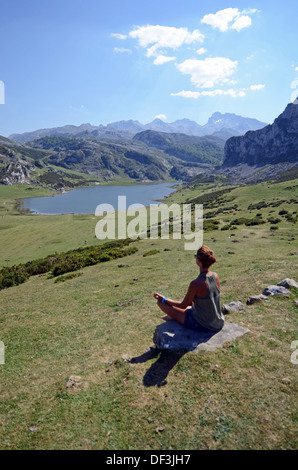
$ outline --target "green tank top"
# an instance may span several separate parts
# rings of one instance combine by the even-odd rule
[[[192,304],[192,314],[194,319],[201,325],[206,328],[213,330],[220,330],[224,325],[225,320],[224,316],[221,312],[220,305],[220,292],[217,285],[215,275],[213,272],[209,277],[204,274],[199,275],[199,278],[204,278],[208,284],[209,290],[208,294],[204,297],[195,297]]]

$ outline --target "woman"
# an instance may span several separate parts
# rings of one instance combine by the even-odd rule
[[[224,325],[225,320],[220,308],[220,285],[217,273],[209,271],[210,266],[216,262],[213,251],[208,247],[203,245],[197,252],[195,256],[197,265],[200,269],[200,275],[190,283],[188,290],[182,302],[175,301],[167,298],[157,293],[153,296],[158,300],[157,304],[166,315],[162,317],[165,321],[176,320],[187,328],[199,331],[219,331]]]

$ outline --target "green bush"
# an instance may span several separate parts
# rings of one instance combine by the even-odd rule
[[[282,221],[280,220],[282,219],[272,217],[270,217],[267,219],[269,223],[273,224],[277,224]]]
[[[149,251],[144,253],[143,256],[144,257],[145,257],[159,253],[160,253],[160,251],[156,249],[152,250]]]
[[[219,221],[213,219],[203,220],[203,230],[207,232],[209,231],[218,230]]]
[[[51,272],[54,277],[78,270],[84,267],[126,256],[134,253],[138,251],[137,247],[131,247],[125,248],[132,240],[122,240],[118,241],[108,242],[102,245],[98,246],[87,247],[81,248],[67,252],[48,256],[44,258],[30,261],[26,263],[11,267],[5,267],[0,270],[0,290],[12,286],[18,285],[24,282],[31,276]]]
[[[260,217],[255,217],[249,220],[244,224],[247,226],[251,226],[258,225],[266,223],[266,221],[265,221]]]
[[[242,217],[232,220],[230,224],[233,225],[240,225],[245,224],[250,221],[250,219],[243,217]]]

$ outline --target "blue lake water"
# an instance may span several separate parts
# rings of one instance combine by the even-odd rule
[[[126,186],[117,186],[101,185],[72,190],[66,193],[47,197],[27,198],[22,200],[22,205],[24,209],[28,209],[34,213],[44,215],[56,215],[68,213],[79,214],[88,214],[95,213],[96,207],[100,204],[111,204],[116,211],[118,208],[118,196],[126,196],[126,207],[132,204],[141,204],[145,206],[156,203],[174,191],[173,187],[174,183],[159,183],[157,184],[145,184]]]

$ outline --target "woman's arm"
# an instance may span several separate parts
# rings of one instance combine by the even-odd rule
[[[183,309],[187,308],[187,307],[192,305],[192,302],[197,292],[198,287],[196,281],[192,281],[189,286],[188,290],[184,298],[181,302],[166,298],[165,302],[170,305],[173,306]],[[157,293],[155,293],[154,296],[156,299],[161,301],[165,297]]]

